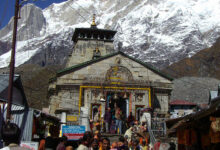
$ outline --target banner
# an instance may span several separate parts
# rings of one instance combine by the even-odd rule
[[[77,120],[77,116],[69,115],[67,115],[67,118],[66,118],[68,122],[76,122]]]
[[[62,135],[67,137],[69,141],[70,140],[78,140],[83,137],[84,134],[86,129],[85,126],[62,126]]]
[[[28,149],[34,150],[38,150],[38,142],[34,142],[30,141],[32,142],[25,141],[21,141],[20,146]]]

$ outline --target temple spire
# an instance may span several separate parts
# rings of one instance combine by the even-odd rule
[[[91,28],[98,28],[96,27],[95,16],[97,15],[93,14],[93,20],[91,26]]]

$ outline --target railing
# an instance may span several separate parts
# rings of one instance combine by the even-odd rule
[[[156,141],[156,139],[152,130],[151,129],[151,128],[148,122],[147,121],[148,126],[147,124],[149,134],[150,136],[150,142],[154,145]]]
[[[166,134],[166,127],[165,118],[152,118],[151,127],[151,129],[155,137],[156,138],[160,137],[164,137]]]

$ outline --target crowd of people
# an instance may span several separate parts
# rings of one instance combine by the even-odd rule
[[[102,126],[98,124],[93,127],[91,127],[92,131],[86,131],[81,139],[77,141],[69,141],[65,136],[58,138],[59,133],[54,128],[50,127],[49,130],[50,136],[43,138],[43,136],[39,142],[39,146],[38,150],[71,150],[75,149],[80,150],[129,150],[162,150],[160,144],[162,142],[158,142],[154,145],[150,145],[150,136],[148,130],[148,125],[146,120],[141,120],[139,121],[135,119],[131,111],[128,117],[124,121],[122,118],[123,114],[119,107],[116,107],[114,114],[115,118],[114,120],[110,107],[105,111],[105,115],[103,117],[104,123]],[[3,126],[1,133],[2,133],[2,138],[6,144],[3,150],[16,149],[28,149],[19,147],[20,130],[16,124],[10,123]],[[113,135],[119,139],[112,140],[112,137],[110,142],[109,135]],[[168,144],[163,144],[163,148],[165,146],[170,150],[171,146]],[[115,133],[120,133],[118,134],[105,134],[110,133],[112,129]],[[112,128],[112,122],[116,125]],[[125,124],[124,130],[122,124]]]
[[[147,150],[147,147],[146,142],[142,142],[142,144],[140,144],[138,140],[133,141],[133,140],[130,142],[129,143],[127,138],[123,136],[120,136],[117,141],[113,141],[111,144],[109,138],[106,137],[102,138],[101,139],[101,134],[98,132],[94,133],[87,131],[84,135],[82,139],[81,140],[80,144],[77,149],[78,150],[111,150],[109,149],[116,150],[130,150],[128,149],[137,150]]]
[[[115,115],[116,117],[116,125],[114,129],[116,131],[118,130],[119,135],[120,135],[118,139],[114,141],[110,141],[107,137],[108,134],[103,134],[102,136],[102,132],[101,128],[99,124],[97,126],[93,127],[91,132],[86,132],[83,137],[80,141],[80,146],[76,149],[81,150],[85,150],[89,149],[94,150],[107,150],[111,149],[118,150],[150,150],[149,147],[149,135],[147,131],[147,126],[146,122],[140,123],[139,121],[135,120],[134,121],[134,117],[131,112],[130,114],[126,121],[127,131],[126,129],[124,133],[122,136],[123,131],[121,130],[121,126],[122,122],[120,118],[121,112],[120,108],[118,108],[114,111],[116,111]],[[104,116],[105,123],[104,127],[106,132],[109,133],[111,129],[110,130],[111,116],[111,110],[109,107]]]
[[[124,112],[119,108],[121,107],[115,107],[115,109],[110,109],[112,108],[108,107],[105,112],[104,116],[101,117],[98,111],[90,121],[90,127],[92,131],[94,131],[98,130],[101,132],[109,133],[114,134],[121,134],[125,133],[126,130],[134,123],[135,119],[131,111],[128,117],[127,119]]]
[[[58,146],[56,143],[58,142],[52,141],[54,142],[53,145],[49,146],[47,142],[47,137],[46,139],[46,143],[44,143],[44,146],[40,144],[39,150],[71,150],[75,149],[80,150],[111,150],[109,149],[116,150],[130,150],[128,149],[135,150],[147,150],[147,144],[145,140],[140,142],[139,139],[135,139],[131,140],[128,139],[128,136],[121,136],[115,141],[110,142],[110,139],[107,137],[103,137],[99,131],[97,131],[94,133],[90,131],[86,131],[83,136],[78,142],[77,140],[77,146],[69,143],[68,142],[65,136],[61,137]]]
[[[78,147],[77,150],[175,150],[176,148],[174,143],[173,142],[169,143],[163,142],[159,140],[157,140],[154,144],[150,143],[150,138],[147,127],[147,123],[145,122],[140,122],[136,120],[134,120],[134,122],[133,120],[124,134],[119,136],[118,139],[109,141],[111,140],[105,136],[107,135],[105,134],[102,135],[99,130],[88,132],[85,133],[83,137],[79,142],[80,142]],[[129,118],[132,120],[134,119]],[[130,116],[132,115],[131,113]]]
[[[110,142],[110,140],[106,134],[102,134],[99,130],[94,131],[86,131],[81,139],[77,141],[68,141],[67,137],[64,136],[60,138],[55,137],[54,133],[51,127],[51,135],[46,138],[42,138],[39,143],[39,147],[38,150],[75,150],[73,149],[82,150],[137,150],[173,150],[176,148],[170,146],[172,145],[166,143],[156,142],[154,146],[150,144],[150,138],[147,129],[147,124],[144,122],[140,123],[139,121],[134,121],[129,127],[123,135],[119,135],[117,139],[113,140],[112,138]],[[28,150],[28,148],[20,147],[20,135],[21,131],[17,125],[13,123],[8,123],[3,126],[1,131],[1,135],[4,142],[5,142],[5,146],[2,150]]]
[[[144,134],[146,130],[146,126],[144,125],[139,125],[137,121],[135,121],[133,126],[132,126],[127,130],[123,136],[122,135],[115,141],[111,141],[111,144],[108,137],[104,137],[100,131],[96,130],[95,132],[89,131],[85,132],[82,138],[76,142],[74,142],[68,141],[67,137],[64,136],[60,138],[56,138],[53,131],[51,129],[50,132],[51,135],[46,138],[42,138],[39,143],[39,149],[37,150],[71,150],[75,149],[80,150],[110,150],[108,149],[122,150],[133,149],[131,150],[147,149],[148,140],[148,136],[142,135]],[[23,149],[27,150],[29,148],[24,148],[19,146],[20,140],[20,135],[21,131],[17,125],[13,123],[10,123],[3,126],[2,131],[2,137],[5,143],[5,147],[3,148],[4,150],[17,149]],[[143,131],[138,131],[138,130],[142,130]]]

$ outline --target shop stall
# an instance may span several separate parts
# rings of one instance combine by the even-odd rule
[[[178,150],[183,150],[188,149],[186,150],[196,149],[205,150],[209,149],[214,150],[220,149],[220,97],[218,97],[214,99],[213,98],[212,102],[208,108],[186,116],[174,119],[168,120],[166,122],[168,130],[167,132],[167,136],[170,136],[177,137]]]

